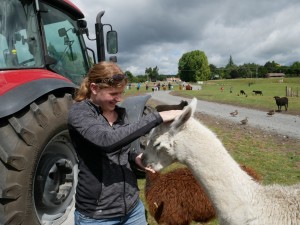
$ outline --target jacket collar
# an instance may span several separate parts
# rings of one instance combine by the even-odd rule
[[[124,119],[126,115],[126,109],[123,107],[119,107],[121,106],[116,105],[115,110],[117,112],[118,116],[118,118],[116,122],[124,120]],[[103,112],[103,111],[100,106],[95,104],[88,99],[86,99],[85,102],[95,110],[98,114],[102,114]]]

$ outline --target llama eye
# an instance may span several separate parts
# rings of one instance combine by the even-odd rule
[[[153,147],[156,148],[161,144],[159,143],[154,143]]]

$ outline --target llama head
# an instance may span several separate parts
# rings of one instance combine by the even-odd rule
[[[185,107],[182,114],[176,118],[170,123],[164,123],[153,129],[150,133],[148,137],[148,142],[144,153],[142,157],[143,164],[146,166],[150,166],[154,170],[158,171],[171,164],[177,161],[179,156],[177,155],[176,148],[174,148],[174,136],[179,134],[186,123],[193,115],[196,109],[197,104],[197,100],[198,99],[194,98],[189,105]]]

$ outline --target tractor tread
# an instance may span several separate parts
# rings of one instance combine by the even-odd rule
[[[20,120],[15,117],[12,117],[8,120],[11,125],[19,136],[22,137],[23,141],[28,145],[30,146],[34,146],[35,145],[37,140],[36,139],[35,135],[30,131],[25,128],[20,121]]]
[[[0,158],[5,164],[10,166],[19,171],[24,170],[26,166],[26,159],[22,156],[18,156],[8,155],[8,153],[4,151],[4,150],[0,145]]]
[[[49,144],[54,145],[50,140],[58,134],[67,130],[67,115],[68,109],[73,103],[73,98],[72,94],[66,93],[62,96],[58,91],[57,95],[51,94],[35,101],[20,111],[6,118],[1,118],[0,123],[0,218],[0,224],[7,225],[22,225],[29,224],[33,225],[48,224],[50,221],[44,217],[38,218],[36,212],[34,198],[35,173],[44,148]],[[65,139],[65,145],[71,146],[71,143]],[[56,141],[64,138],[64,136],[56,138]],[[70,153],[69,158],[74,153]]]
[[[0,198],[5,199],[12,199],[14,200],[18,198],[19,196],[20,198],[21,192],[21,186],[19,185],[13,185],[11,186],[1,190],[0,194]]]

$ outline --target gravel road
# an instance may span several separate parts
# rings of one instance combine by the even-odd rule
[[[197,111],[203,113],[223,119],[229,120],[238,123],[247,116],[248,118],[248,122],[247,126],[252,126],[271,132],[275,132],[280,134],[284,136],[293,138],[300,139],[300,116],[289,115],[281,113],[276,113],[272,116],[268,116],[265,111],[254,110],[247,108],[242,107],[238,107],[230,105],[215,103],[199,100],[198,99]],[[149,93],[152,97],[150,98],[162,102],[166,104],[178,104],[182,100],[191,101],[191,99],[184,98],[179,96],[174,96],[169,94],[170,91],[158,91]],[[233,117],[229,114],[235,110],[238,110],[239,114],[235,117]]]

